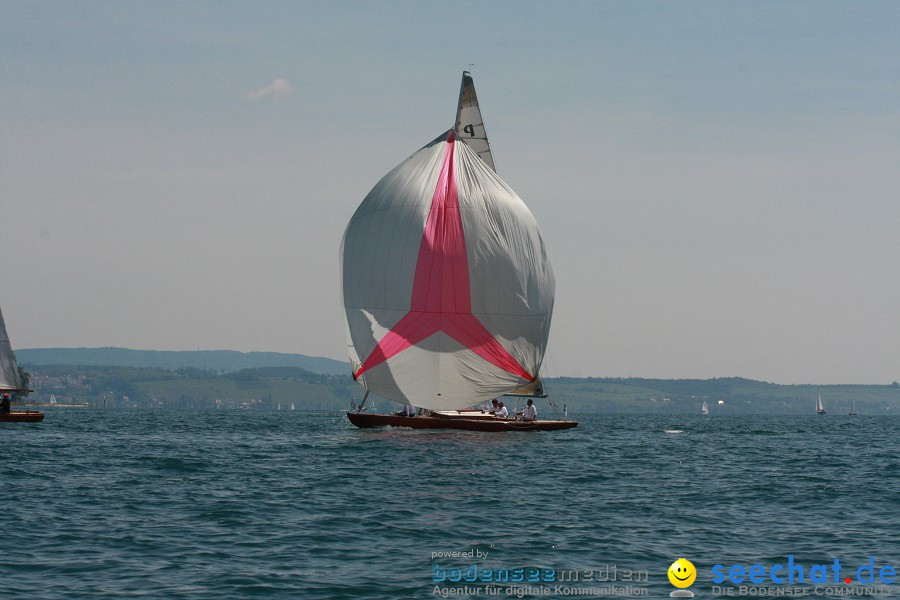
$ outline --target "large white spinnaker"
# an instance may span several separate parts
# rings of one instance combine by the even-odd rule
[[[494,171],[496,170],[474,86],[473,80],[469,72],[463,71],[455,125],[455,130],[460,139],[466,142],[485,163]]]
[[[371,392],[396,401],[435,410],[463,409],[526,385],[536,379],[547,343],[554,299],[554,277],[537,224],[527,207],[468,144],[459,143],[451,129],[418,151],[386,175],[364,199],[346,228],[341,249],[343,302],[353,376]]]
[[[0,391],[22,391],[24,387],[20,378],[17,365],[2,315],[2,311],[0,311]]]

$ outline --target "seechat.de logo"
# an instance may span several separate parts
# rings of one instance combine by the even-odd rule
[[[695,582],[697,573],[696,569],[692,563],[684,558],[680,558],[671,564],[667,572],[668,577],[673,586],[680,589],[670,592],[670,597],[693,597],[694,593],[686,589]]]
[[[793,555],[788,555],[786,562],[768,567],[758,564],[748,566],[734,564],[727,568],[722,564],[712,566],[712,583],[719,584],[728,581],[732,584],[750,583],[755,584],[804,584],[808,583],[819,584],[884,584],[889,585],[895,583],[896,571],[891,565],[876,566],[874,556],[870,556],[868,563],[844,569],[837,557],[832,564],[816,564],[806,569],[802,564],[795,562]]]

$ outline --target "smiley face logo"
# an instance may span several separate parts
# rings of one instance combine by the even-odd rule
[[[679,558],[668,569],[667,574],[670,581],[675,587],[682,588],[687,588],[695,581],[697,572],[693,564],[685,558]]]

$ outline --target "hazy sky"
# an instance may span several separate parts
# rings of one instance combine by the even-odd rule
[[[82,2],[0,2],[0,302],[14,348],[119,346],[141,349],[227,349],[289,352],[346,359],[337,256],[344,227],[361,200],[381,176],[453,123],[461,71],[471,65],[499,173],[528,204],[541,226],[558,282],[546,375],[678,377],[742,376],[781,383],[888,383],[900,377],[900,2]]]

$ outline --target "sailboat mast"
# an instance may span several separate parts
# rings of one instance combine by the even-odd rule
[[[462,111],[467,79],[471,82],[471,77],[469,71],[463,71],[460,87],[460,90],[458,100],[457,110],[454,123],[454,129],[458,137],[459,131]]]

